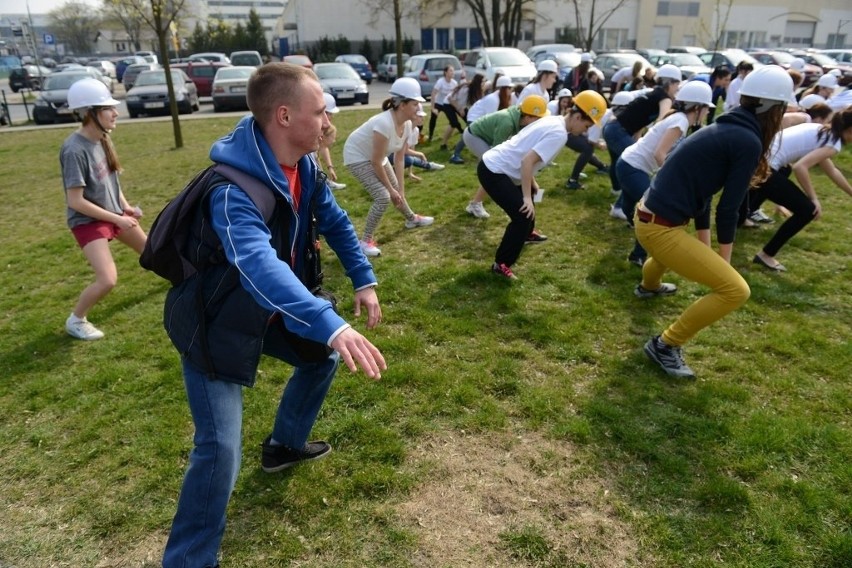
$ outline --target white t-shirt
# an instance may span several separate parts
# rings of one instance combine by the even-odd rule
[[[420,128],[413,125],[408,139],[408,149],[414,149],[419,141],[420,132]]]
[[[550,101],[550,94],[542,87],[540,83],[532,83],[524,87],[517,100],[517,104],[520,104],[527,96],[532,95],[538,95],[542,97],[547,101]]]
[[[547,108],[551,115],[557,115],[559,112],[559,99],[554,99],[547,103]]]
[[[436,89],[438,94],[434,98],[434,104],[447,104],[447,97],[451,95],[453,90],[455,89],[458,83],[454,78],[448,81],[442,75],[436,82],[433,88],[433,93]]]
[[[348,165],[371,160],[373,153],[373,133],[377,132],[388,139],[388,147],[385,154],[391,154],[401,150],[411,135],[412,125],[410,121],[405,122],[402,136],[397,135],[393,117],[393,111],[389,109],[369,119],[350,134],[344,145],[343,154],[344,165]]]
[[[730,83],[727,89],[723,110],[727,112],[739,106],[740,96],[739,92],[741,88],[743,80],[738,76],[730,82]]]
[[[490,171],[509,176],[515,183],[520,184],[521,176],[521,164],[524,157],[531,151],[535,151],[542,160],[534,168],[533,175],[552,161],[567,142],[567,133],[564,116],[548,116],[539,119],[527,126],[521,129],[519,133],[502,143],[485,152],[481,158]]]
[[[680,133],[679,141],[685,135],[689,127],[688,119],[684,113],[677,112],[657,123],[641,138],[637,142],[626,148],[620,157],[630,165],[649,174],[653,174],[659,169],[654,154],[665,133],[672,129],[677,129]]]
[[[789,164],[793,164],[812,151],[824,145],[833,148],[838,152],[842,149],[840,139],[833,143],[823,144],[817,141],[818,133],[823,126],[817,123],[804,123],[784,129],[773,138],[769,153],[770,157],[769,161],[770,167],[774,170],[778,170]]]
[[[826,102],[831,109],[835,112],[841,112],[852,104],[852,89],[847,88],[843,91],[828,98]]]
[[[479,117],[499,111],[499,91],[495,91],[483,97],[476,102],[468,110],[466,121],[470,124]],[[517,97],[513,92],[510,97],[510,104],[513,105],[517,104]]]
[[[612,84],[616,84],[619,82],[629,82],[632,78],[632,66],[627,66],[629,67],[624,67],[612,75],[611,80]]]

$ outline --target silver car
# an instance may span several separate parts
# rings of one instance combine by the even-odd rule
[[[368,105],[369,99],[369,93],[366,83],[362,80],[357,71],[347,63],[319,63],[314,65],[313,70],[317,76],[324,91],[332,95],[338,105],[343,105],[359,103]]]
[[[456,78],[460,77],[462,70],[461,64],[456,56],[449,54],[443,54],[433,53],[412,56],[406,63],[403,70],[403,77],[413,77],[418,81],[421,87],[421,94],[424,98],[429,99],[431,95],[435,82],[443,75],[444,69],[451,64],[455,70]]]
[[[217,71],[212,84],[211,95],[212,95],[214,112],[219,112],[231,109],[243,110],[248,109],[246,98],[247,84],[252,73],[257,69],[253,66],[232,66],[228,67],[221,67]]]

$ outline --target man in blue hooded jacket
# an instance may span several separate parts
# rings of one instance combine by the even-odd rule
[[[275,195],[278,205],[268,223],[247,193],[228,181],[211,189],[203,207],[204,218],[220,240],[226,261],[215,264],[168,291],[164,313],[164,326],[182,358],[185,387],[195,427],[194,443],[163,560],[164,568],[202,568],[218,566],[218,553],[225,527],[225,511],[241,465],[242,388],[253,385],[261,353],[272,356],[291,364],[295,369],[283,392],[271,433],[262,443],[262,469],[271,473],[327,455],[332,449],[326,442],[307,440],[341,358],[353,373],[360,367],[369,378],[379,379],[386,366],[380,351],[339,316],[328,301],[315,297],[298,276],[305,272],[303,252],[309,239],[310,206],[317,220],[317,230],[336,253],[355,289],[354,311],[356,317],[366,308],[368,330],[378,325],[382,315],[375,291],[376,278],[346,213],[338,205],[325,183],[317,182],[318,168],[309,155],[319,148],[323,130],[329,126],[322,89],[312,71],[284,63],[270,63],[259,68],[248,82],[247,101],[252,115],[241,120],[233,131],[212,145],[210,159],[239,169],[262,181]],[[284,336],[282,325],[291,333],[334,349],[329,356],[309,357]]]

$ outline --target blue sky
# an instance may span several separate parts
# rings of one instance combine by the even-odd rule
[[[44,14],[61,5],[67,2],[65,0],[28,0],[30,13],[35,14]],[[10,14],[17,14],[26,13],[27,9],[27,0],[0,0],[0,17]],[[97,6],[101,3],[97,0],[76,0],[93,6]]]

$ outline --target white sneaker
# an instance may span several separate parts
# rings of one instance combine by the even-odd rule
[[[429,169],[432,170],[441,170],[445,169],[445,165],[434,162],[428,162]]]
[[[613,218],[625,221],[627,221],[627,218],[625,214],[622,209],[613,204],[610,210],[610,216]]]
[[[474,217],[482,219],[490,217],[490,214],[485,210],[482,202],[470,202],[466,207],[466,212],[474,216]]]
[[[415,215],[411,220],[406,220],[404,225],[406,229],[411,229],[419,227],[429,226],[434,223],[434,218],[426,216],[419,215]]]
[[[581,172],[579,175],[579,179],[582,180],[587,179],[588,177],[588,175],[584,173]]]
[[[369,257],[381,256],[381,250],[377,246],[375,240],[361,240],[360,243],[361,249],[364,254]]]
[[[85,318],[81,319],[75,318],[72,313],[66,321],[65,327],[68,334],[75,338],[83,340],[96,340],[104,337],[104,333],[98,329]]]
[[[338,190],[346,188],[346,184],[336,182],[329,179],[327,179],[326,182],[328,186],[331,190]]]

